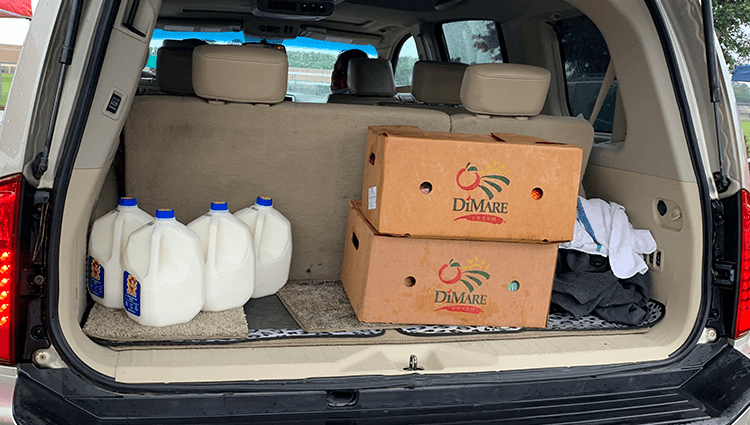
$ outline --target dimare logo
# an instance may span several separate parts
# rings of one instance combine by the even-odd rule
[[[486,164],[486,169],[482,172],[470,162],[456,173],[456,183],[459,188],[470,193],[467,198],[453,198],[453,211],[473,213],[457,217],[453,221],[464,220],[501,224],[506,221],[498,215],[508,213],[508,203],[496,201],[495,196],[501,193],[504,186],[510,185],[510,179],[504,175],[503,166],[499,168],[494,160],[492,164]],[[478,193],[479,197],[471,196]],[[481,190],[476,192],[477,188]]]
[[[487,304],[487,295],[473,293],[489,281],[490,275],[488,271],[490,267],[485,260],[480,260],[475,255],[474,260],[470,259],[466,260],[465,267],[452,259],[442,266],[438,272],[438,278],[443,284],[450,285],[461,283],[465,286],[468,291],[454,291],[455,288],[451,288],[446,291],[436,290],[435,295],[434,303],[439,304],[450,304],[438,308],[434,311],[446,310],[446,311],[476,314],[483,313],[483,310],[478,306]]]

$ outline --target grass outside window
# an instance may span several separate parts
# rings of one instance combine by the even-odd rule
[[[0,99],[0,108],[4,108],[6,104],[11,84],[12,79],[14,74],[2,74],[2,81]]]

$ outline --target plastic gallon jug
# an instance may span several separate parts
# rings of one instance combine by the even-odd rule
[[[198,235],[201,241],[205,264],[204,292],[205,296],[204,311],[219,311],[242,306],[249,300],[254,290],[255,274],[255,251],[252,233],[248,225],[228,212],[227,202],[213,202],[209,212],[189,223],[187,227]]]
[[[96,220],[92,227],[89,242],[89,259],[88,290],[95,301],[109,308],[123,308],[122,281],[124,265],[123,260],[123,255],[129,235],[134,231],[149,222],[153,221],[153,217],[138,207],[136,198],[124,197],[119,199],[119,204],[116,209]]]
[[[125,310],[130,318],[143,325],[150,326],[164,326],[188,322],[200,312],[204,303],[203,279],[204,275],[204,262],[200,239],[197,235],[175,219],[174,211],[170,209],[161,209],[156,211],[156,220],[142,227],[131,234],[125,250],[125,271],[123,275],[123,301]]]
[[[255,289],[251,298],[258,298],[274,294],[287,282],[290,268],[292,251],[292,235],[290,222],[279,212],[273,208],[272,199],[267,197],[258,197],[255,205],[241,210],[235,213],[236,217],[248,224],[253,234],[256,258],[256,270]]]

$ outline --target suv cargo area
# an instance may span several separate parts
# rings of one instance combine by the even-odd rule
[[[456,384],[449,379],[465,376],[488,385],[504,373],[575,381],[581,391],[561,397],[590,397],[585,403],[606,403],[582,389],[587,383],[578,373],[625,378],[630,372],[645,382],[658,367],[665,378],[623,404],[651,397],[674,408],[685,421],[723,414],[726,406],[713,405],[693,411],[685,391],[660,392],[668,379],[676,389],[693,375],[711,381],[685,363],[670,369],[671,361],[703,362],[725,352],[715,341],[733,337],[735,292],[731,285],[712,290],[711,264],[717,254],[714,206],[724,205],[727,233],[739,222],[739,190],[747,184],[745,155],[730,101],[720,104],[725,170],[729,185],[720,192],[711,180],[720,165],[710,97],[699,3],[630,0],[448,1],[322,1],[324,16],[272,8],[301,2],[166,0],[122,1],[85,2],[70,78],[78,78],[63,91],[58,127],[70,122],[71,130],[56,132],[50,149],[50,170],[37,181],[50,189],[61,221],[50,229],[51,246],[60,245],[51,258],[49,330],[65,366],[126,389],[187,388],[191,385],[274,384],[331,383],[331,388],[386,388],[435,383]],[[425,132],[478,135],[503,134],[530,136],[579,147],[583,158],[578,196],[622,204],[632,228],[649,230],[657,246],[646,258],[649,299],[645,318],[636,325],[617,324],[591,315],[576,320],[555,308],[549,314],[546,328],[414,325],[380,327],[356,322],[340,282],[345,244],[356,244],[346,230],[350,201],[362,201],[369,126],[414,126]],[[89,235],[94,221],[117,206],[118,196],[136,197],[141,209],[173,208],[179,221],[186,224],[205,213],[212,201],[227,201],[232,212],[249,206],[265,194],[292,224],[293,250],[288,285],[277,295],[250,300],[242,311],[206,321],[220,331],[209,335],[141,330],[122,313],[98,307],[87,293]],[[330,72],[298,59],[325,42],[345,43],[389,61],[396,77],[384,95],[374,71],[351,91],[363,94],[328,96]],[[495,93],[485,85],[468,87],[463,71],[452,62],[498,64],[508,78]],[[197,68],[194,52],[212,52],[220,44],[236,44],[240,53],[227,53],[213,67]],[[245,55],[242,44],[262,41],[289,61],[280,66],[265,52]],[[531,70],[549,70],[549,88],[519,84]],[[349,403],[350,392],[328,394],[328,406]],[[487,168],[512,174],[513,164],[479,164]],[[530,394],[527,409],[544,407],[541,386],[536,400]],[[29,167],[39,147],[30,142],[25,163]],[[14,111],[7,110],[3,130],[14,128]],[[415,61],[414,73],[401,83],[399,77]],[[58,28],[46,35],[56,41],[64,32]],[[733,350],[734,365],[748,361]],[[41,365],[53,368],[60,365],[47,358]],[[404,54],[413,42],[416,58]],[[470,402],[456,395],[457,404]]]
[[[215,102],[210,94],[188,95],[135,92],[148,40],[123,27],[113,32],[94,101],[117,93],[123,98],[118,112],[92,112],[70,181],[61,236],[59,318],[65,339],[84,364],[123,383],[257,380],[403,374],[414,354],[422,374],[478,372],[630,363],[665,360],[689,340],[701,311],[704,259],[704,220],[699,189],[664,55],[659,49],[635,48],[632,39],[649,46],[660,46],[651,11],[642,2],[607,4],[590,11],[591,2],[546,2],[523,8],[492,6],[503,33],[505,62],[537,65],[549,69],[553,75],[541,114],[514,118],[513,108],[523,108],[530,93],[508,91],[491,95],[508,99],[508,111],[477,115],[459,106],[450,110],[398,101],[367,104],[327,104],[280,100],[272,84],[253,84],[286,75],[287,69],[248,67],[232,77],[215,68],[202,77],[195,68],[191,79],[206,78],[259,100]],[[502,133],[530,135],[583,148],[584,163],[581,193],[623,205],[634,228],[650,230],[659,247],[649,260],[653,321],[634,327],[606,325],[554,327],[554,315],[547,329],[458,329],[407,327],[398,329],[340,328],[328,333],[303,332],[276,297],[249,301],[245,309],[251,332],[248,338],[171,339],[167,336],[130,344],[110,338],[91,337],[80,330],[90,316],[85,284],[86,243],[91,222],[114,207],[118,195],[134,196],[148,213],[164,205],[175,209],[178,220],[186,224],[203,213],[211,200],[226,200],[233,210],[251,205],[256,196],[268,194],[293,225],[294,248],[289,282],[321,283],[340,280],[348,203],[361,197],[367,127],[376,125],[411,125],[425,131],[477,134]],[[567,86],[558,51],[567,48],[567,55],[575,55],[574,36],[561,44],[555,31],[565,31],[585,14],[596,23],[597,16],[618,16],[599,28],[616,70],[615,101],[610,99],[608,132],[596,132],[584,118],[571,117],[565,96],[573,92],[582,97],[580,86]],[[389,28],[375,46],[384,55],[395,39],[406,37],[415,16],[399,6],[371,9],[346,2],[336,6],[336,13],[359,14]],[[177,1],[164,1],[154,25],[164,28],[194,15]],[[469,18],[483,17],[479,3],[466,3],[454,8]],[[174,70],[172,76],[157,68],[157,79],[183,78]],[[438,23],[450,17],[434,10],[431,20]],[[593,76],[593,101],[602,84]],[[330,296],[311,288],[311,299]],[[141,5],[159,10],[158,2]],[[393,18],[377,15],[391,10]],[[658,212],[666,204],[669,214]]]

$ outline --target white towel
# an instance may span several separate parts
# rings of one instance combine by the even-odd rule
[[[573,240],[569,242],[561,243],[559,248],[576,250],[591,254],[609,257],[610,266],[615,276],[621,279],[628,279],[637,273],[644,274],[649,268],[643,258],[643,254],[649,254],[655,251],[657,247],[656,243],[649,231],[633,229],[623,207],[615,203],[610,203],[600,199],[586,199],[579,197]]]

